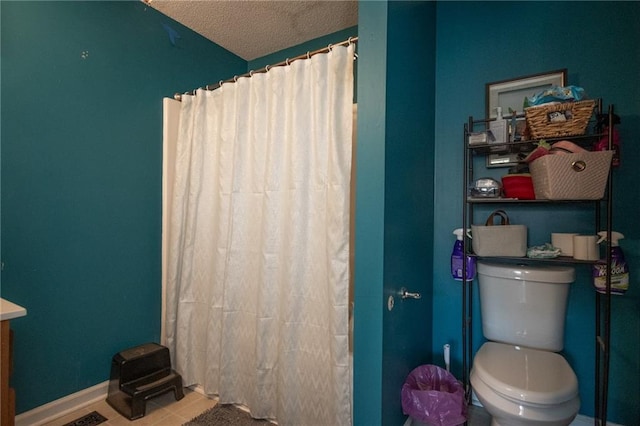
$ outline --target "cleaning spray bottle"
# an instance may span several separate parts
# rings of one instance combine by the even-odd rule
[[[464,231],[461,227],[453,231],[453,233],[457,238],[452,251],[451,260],[451,272],[452,276],[455,280],[462,281],[463,277],[463,264],[465,257],[463,250],[463,245]],[[474,279],[476,272],[475,258],[470,256],[466,256],[466,281],[471,281]]]
[[[622,250],[619,246],[619,240],[625,238],[620,232],[611,231],[611,294],[623,294],[628,290],[629,284],[629,270]],[[599,293],[606,293],[606,282],[607,270],[606,259],[602,259],[593,265],[593,272],[594,286]],[[602,231],[597,234],[600,236],[599,243],[607,240],[607,231]]]

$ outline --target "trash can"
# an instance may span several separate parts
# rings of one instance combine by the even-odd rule
[[[441,367],[433,365],[422,365],[410,372],[406,379],[401,392],[403,412],[411,417],[414,425],[425,424],[431,426],[454,426],[462,424],[466,421],[467,413],[465,394],[462,384],[450,373]]]

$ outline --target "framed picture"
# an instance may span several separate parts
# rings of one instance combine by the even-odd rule
[[[525,97],[529,97],[545,89],[555,86],[559,86],[564,87],[567,83],[567,68],[555,71],[527,76],[514,79],[499,81],[486,84],[486,117],[491,118],[496,118],[496,107],[502,107],[503,116],[506,117],[512,115],[511,110],[523,115],[523,105]]]
[[[487,154],[486,159],[486,168],[511,167],[516,165],[520,162],[527,156],[530,151],[523,152],[509,153],[505,153]]]
[[[503,117],[509,119],[514,112],[518,115],[511,119],[511,141],[519,141],[526,127],[523,108],[525,97],[530,97],[544,90],[554,86],[564,87],[567,83],[567,69],[561,69],[555,71],[531,75],[513,79],[499,81],[486,84],[486,117],[493,118],[497,117],[496,108],[501,106]],[[520,153],[498,153],[488,154],[486,163],[487,167],[510,167],[516,164],[524,156]]]

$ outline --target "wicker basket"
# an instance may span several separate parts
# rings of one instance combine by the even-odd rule
[[[594,100],[581,101],[531,107],[525,109],[526,122],[532,138],[534,139],[580,135],[584,134],[593,111],[595,104]],[[566,119],[565,121],[552,121],[552,117],[557,113],[563,114]]]
[[[546,155],[535,160],[530,165],[530,172],[532,177],[535,195],[536,199],[561,200],[598,200],[603,198],[613,155],[613,151],[604,151],[592,152],[586,151],[578,153]]]

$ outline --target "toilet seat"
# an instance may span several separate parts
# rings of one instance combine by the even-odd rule
[[[488,341],[479,350],[474,358],[473,370],[475,375],[490,388],[495,392],[506,398],[515,402],[523,402],[536,405],[557,405],[575,398],[578,394],[578,388],[577,377],[565,359],[556,353]]]

